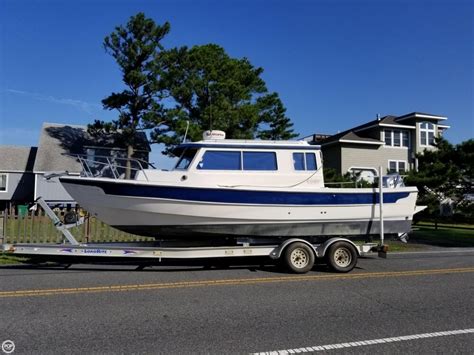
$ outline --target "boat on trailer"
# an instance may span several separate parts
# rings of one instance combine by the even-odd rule
[[[2,244],[2,250],[9,254],[27,257],[36,262],[57,261],[68,266],[73,263],[117,263],[138,264],[140,268],[161,263],[162,259],[215,259],[224,260],[236,257],[265,257],[280,261],[292,272],[303,273],[310,271],[317,260],[324,260],[333,271],[348,272],[356,266],[358,257],[375,251],[385,258],[387,249],[384,240],[385,233],[403,235],[410,230],[413,215],[424,207],[416,207],[417,188],[405,187],[398,175],[380,178],[378,188],[325,188],[320,148],[301,141],[263,141],[225,140],[223,132],[208,132],[203,141],[180,144],[175,151],[179,158],[173,170],[167,171],[144,168],[139,161],[134,161],[133,179],[123,179],[132,164],[123,165],[108,157],[91,160],[78,156],[84,170],[82,176],[61,176],[60,181],[81,206],[103,221],[121,230],[158,239],[149,243],[142,244],[104,243],[79,243],[69,230],[85,220],[64,224],[41,197],[37,201],[64,237],[63,244]],[[372,235],[380,235],[380,243],[371,243]],[[365,243],[354,243],[353,237],[365,239]]]
[[[102,162],[79,157],[84,171],[82,176],[61,176],[60,181],[67,191],[82,207],[102,221],[122,231],[163,240],[212,240],[216,242],[228,243],[239,238],[283,240],[296,237],[311,240],[335,236],[354,237],[378,235],[381,231],[379,202],[381,195],[376,188],[325,188],[323,173],[323,158],[320,147],[301,141],[227,140],[223,131],[207,131],[202,141],[179,144],[174,151],[179,158],[174,168],[169,171],[145,168],[138,162],[134,163],[132,179],[123,179],[123,167],[108,159]],[[384,232],[388,234],[401,234],[409,232],[413,216],[418,210],[416,206],[417,187],[405,187],[398,177],[391,177],[392,186],[383,187],[384,223]]]

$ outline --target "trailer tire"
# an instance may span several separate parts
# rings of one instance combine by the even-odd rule
[[[331,269],[337,272],[345,273],[350,271],[356,266],[357,262],[358,254],[355,248],[351,243],[340,241],[336,242],[330,246],[326,254],[326,259],[328,264]]]
[[[309,271],[313,268],[315,261],[315,255],[314,251],[311,247],[304,243],[300,242],[294,242],[286,247],[284,251],[283,257],[284,257],[283,261],[287,269],[292,272],[301,274]]]

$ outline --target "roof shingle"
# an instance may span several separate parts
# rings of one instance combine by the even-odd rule
[[[64,171],[75,172],[81,172],[82,168],[80,164],[75,158],[67,155],[86,154],[85,147],[98,147],[125,148],[124,143],[118,143],[114,136],[110,135],[98,138],[90,136],[87,132],[87,127],[80,125],[69,125],[49,123],[44,123],[41,132],[38,150],[34,167],[34,172]],[[145,133],[138,132],[139,146],[137,150],[150,151],[149,145]]]
[[[32,172],[35,159],[37,152],[37,147],[13,146],[6,145],[4,146],[0,146],[0,171],[5,172]]]

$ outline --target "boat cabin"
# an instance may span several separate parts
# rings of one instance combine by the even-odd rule
[[[176,148],[173,153],[179,158],[174,168],[170,171],[145,170],[145,174],[137,174],[137,180],[164,181],[175,183],[179,181],[181,186],[197,186],[242,187],[266,188],[273,187],[303,189],[307,188],[324,187],[321,150],[319,146],[310,145],[305,141],[273,141],[251,140],[231,140],[222,138],[223,132],[219,132],[219,139],[209,133],[205,134],[206,139],[196,142],[183,143]]]

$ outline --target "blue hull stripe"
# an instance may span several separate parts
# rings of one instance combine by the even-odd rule
[[[95,186],[101,188],[107,195],[114,195],[136,197],[158,198],[179,200],[242,204],[294,205],[336,205],[359,204],[374,204],[379,202],[379,195],[376,193],[356,193],[338,192],[334,193],[320,192],[291,192],[269,191],[236,190],[209,188],[201,188],[166,186],[161,186],[139,185],[113,182],[64,179],[60,179],[60,181],[69,184],[73,184],[87,186]],[[395,203],[400,199],[408,197],[410,192],[384,192],[384,203]]]

